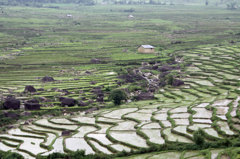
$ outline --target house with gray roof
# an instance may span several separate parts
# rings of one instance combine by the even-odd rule
[[[138,52],[141,53],[154,53],[155,51],[155,47],[150,45],[142,45],[138,48]]]

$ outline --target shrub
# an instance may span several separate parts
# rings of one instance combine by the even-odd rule
[[[20,155],[16,153],[10,151],[6,152],[0,151],[0,158],[3,159],[22,159],[24,158]]]
[[[109,100],[113,100],[114,104],[116,105],[120,105],[122,102],[122,100],[126,100],[127,99],[127,95],[126,94],[123,90],[117,89],[115,90],[113,90],[109,96]]]
[[[143,89],[140,87],[142,86],[134,85],[130,85],[129,88],[130,93],[131,92]]]
[[[111,88],[110,87],[106,87],[105,91],[108,92],[112,91],[111,90]]]
[[[168,74],[166,78],[167,82],[168,85],[172,85],[174,81],[174,78],[172,74]]]
[[[79,150],[75,152],[74,152],[70,154],[69,153],[70,158],[75,158],[76,159],[82,157],[84,157],[85,153],[85,151],[81,151]]]
[[[46,157],[44,156],[45,157],[41,156],[36,157],[40,159],[45,159],[45,158],[49,159],[53,159],[57,158],[60,159],[65,157],[66,155],[65,154],[57,153],[54,153],[50,154],[50,155]]]
[[[203,145],[205,142],[204,137],[204,133],[202,129],[198,129],[198,130],[194,132],[193,137],[194,142],[198,145]]]

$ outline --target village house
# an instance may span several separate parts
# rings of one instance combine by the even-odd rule
[[[128,17],[129,19],[133,19],[135,17],[133,15],[129,15]]]
[[[68,19],[69,18],[72,18],[72,15],[71,14],[67,14]]]
[[[150,45],[142,45],[138,48],[138,52],[141,53],[154,53],[155,51],[155,47]]]

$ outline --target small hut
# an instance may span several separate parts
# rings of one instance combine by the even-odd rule
[[[69,18],[71,18],[74,17],[70,14],[67,14],[68,19]]]
[[[141,53],[154,53],[155,51],[155,47],[150,45],[142,45],[138,48],[138,52]]]
[[[133,19],[135,17],[133,15],[129,15],[128,17],[129,19]]]

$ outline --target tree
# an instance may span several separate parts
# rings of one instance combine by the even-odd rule
[[[238,4],[237,1],[229,1],[229,3],[227,3],[227,8],[231,10],[234,10],[238,8]]]
[[[116,105],[120,105],[122,102],[122,100],[126,100],[127,99],[127,95],[126,94],[123,90],[117,89],[115,90],[113,90],[109,96],[109,100],[113,100],[114,104]]]
[[[150,4],[155,4],[154,0],[150,0],[149,3]]]
[[[207,7],[209,3],[208,0],[206,0],[205,3],[205,4]]]
[[[6,0],[2,1],[0,0],[0,5],[20,5],[33,6],[37,6],[42,7],[42,4],[45,3],[75,3],[83,5],[93,5],[95,4],[95,0]]]

